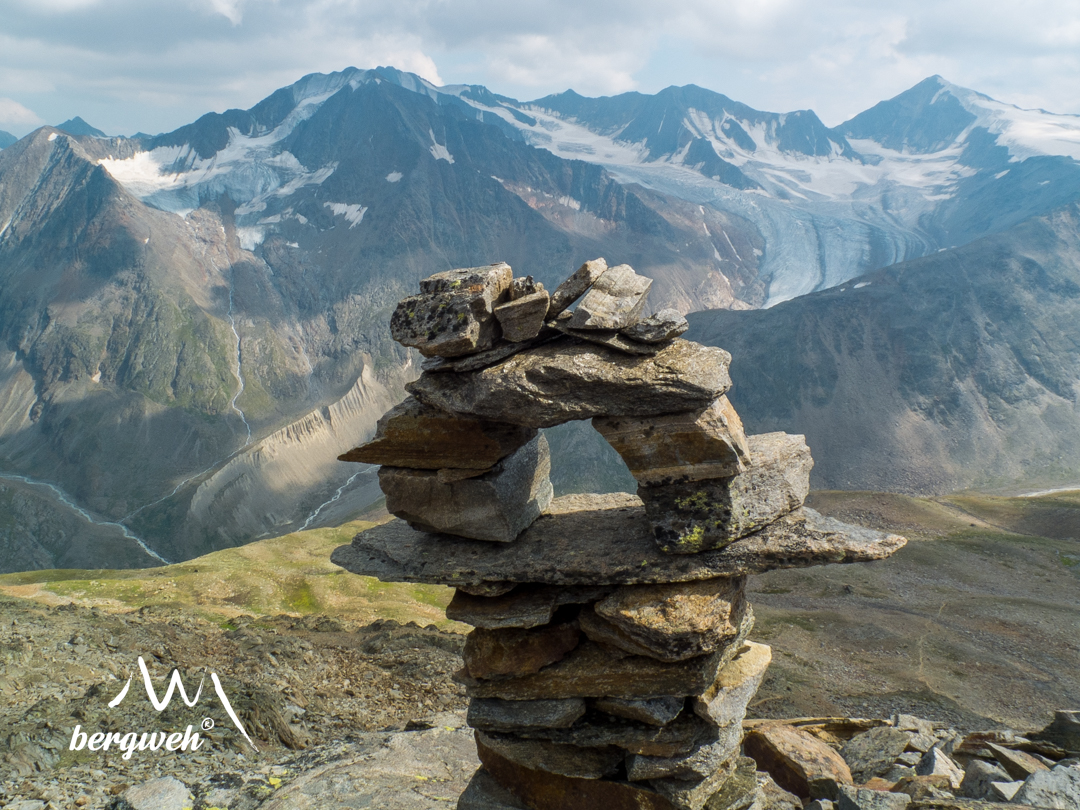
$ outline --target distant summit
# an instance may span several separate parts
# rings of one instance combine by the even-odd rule
[[[17,142],[18,138],[10,133],[0,130],[0,149],[6,148]]]
[[[104,132],[90,125],[80,117],[76,116],[55,127],[71,135],[99,137],[101,138],[108,137]]]

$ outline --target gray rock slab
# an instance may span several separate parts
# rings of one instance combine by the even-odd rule
[[[564,311],[586,292],[600,277],[607,269],[607,265],[603,257],[586,262],[552,292],[548,313],[548,318],[554,318]]]
[[[684,708],[685,701],[684,697],[662,696],[653,698],[630,699],[609,697],[598,698],[593,704],[597,710],[610,715],[656,726],[662,726],[674,720]]]
[[[730,777],[740,758],[734,757],[710,776],[703,779],[689,779],[669,778],[657,779],[632,784],[646,784],[681,810],[700,810],[712,796],[716,794]],[[769,810],[788,810],[788,808],[773,807],[770,803]],[[797,805],[790,808],[790,810],[798,810]]]
[[[547,511],[511,544],[494,544],[413,530],[404,521],[394,520],[358,534],[350,544],[336,548],[331,561],[349,571],[391,582],[414,582],[453,585],[503,581],[560,585],[595,585],[691,581],[826,564],[862,562],[886,558],[907,543],[904,537],[845,524],[803,507],[762,530],[722,549],[693,555],[666,555],[657,548],[640,500],[624,492],[604,495],[572,495],[554,499]]]
[[[1013,802],[1040,807],[1055,808],[1055,810],[1080,810],[1080,768],[1073,766],[1059,765],[1050,770],[1036,772],[1030,775],[1012,798]]]
[[[858,734],[851,738],[841,750],[841,754],[851,771],[853,779],[859,784],[873,777],[882,775],[890,769],[907,746],[908,734],[888,726],[881,726]]]
[[[741,473],[750,462],[750,450],[741,420],[725,395],[703,408],[695,411],[643,419],[636,417],[597,417],[592,420],[593,426],[620,455],[639,484],[651,486],[728,477]]]
[[[916,734],[934,735],[934,727],[932,722],[912,715],[904,714],[894,714],[892,726],[898,730],[912,732]]]
[[[699,746],[687,754],[667,757],[632,754],[626,758],[627,778],[631,781],[641,781],[666,778],[689,779],[702,779],[707,778],[717,771],[733,756],[737,753],[742,739],[742,731],[740,723],[731,726],[716,729],[717,739]]]
[[[892,793],[861,788],[845,785],[840,785],[837,803],[837,810],[905,810],[911,801],[910,797],[902,793]]]
[[[737,737],[735,747],[741,742],[741,727],[718,729],[692,713],[683,713],[670,723],[660,726],[620,719],[614,720],[609,716],[593,712],[570,728],[557,729],[531,728],[514,733],[522,739],[541,739],[557,743],[589,748],[613,745],[632,754],[662,758],[688,756],[701,746],[723,740],[730,744],[732,739]],[[658,774],[648,778],[661,778],[670,774]]]
[[[802,504],[809,490],[809,476],[813,462],[803,436],[780,433],[770,433],[747,437],[751,463],[745,472],[729,477],[652,486],[641,486],[638,491],[654,529],[657,542],[665,552],[677,554],[693,554],[722,547],[738,538],[759,530]]]
[[[558,330],[544,328],[536,338],[522,342],[499,341],[492,348],[469,355],[455,358],[433,357],[425,359],[421,364],[422,372],[437,373],[452,372],[463,373],[479,370],[495,364],[511,356],[559,338],[566,340]]]
[[[707,406],[730,387],[729,367],[730,355],[724,350],[676,339],[652,356],[632,356],[613,349],[579,342],[556,341],[525,351],[481,370],[456,374],[426,372],[405,388],[421,401],[450,412],[534,427],[549,427],[569,421],[612,415],[651,416],[688,411]]]
[[[999,765],[977,758],[969,762],[959,789],[959,796],[975,799],[991,800],[993,796],[991,789],[991,782],[1006,782],[1010,780],[1008,775]]]
[[[460,797],[456,806],[457,810],[530,810],[515,795],[500,785],[496,779],[484,769],[480,768],[476,772],[463,793]]]
[[[641,318],[653,280],[636,274],[630,266],[625,264],[609,268],[598,278],[578,304],[569,323],[570,327],[576,329],[601,329],[616,330],[628,327],[638,322]]]
[[[425,357],[436,356],[451,357],[469,354],[490,348],[499,337],[499,327],[493,311],[495,305],[508,298],[513,276],[511,268],[503,262],[488,266],[458,269],[436,274],[420,282],[421,294],[404,299],[399,303],[391,317],[391,336],[402,345],[417,348]]]
[[[753,804],[759,793],[756,769],[756,763],[750,757],[738,757],[735,761],[735,767],[728,778],[708,800],[705,805],[705,810],[744,810]],[[821,808],[821,810],[833,810],[833,808]]]
[[[470,702],[467,716],[468,724],[474,728],[490,731],[508,731],[539,728],[561,729],[570,727],[586,713],[585,701],[579,697],[559,700],[534,700],[512,701],[493,699],[474,699]]]
[[[520,585],[508,593],[485,596],[470,594],[458,589],[446,610],[447,618],[477,627],[490,629],[538,627],[549,623],[558,607],[570,604],[586,604],[602,598],[612,590],[610,586],[574,586],[566,587],[535,585]]]
[[[693,710],[699,716],[717,726],[726,726],[739,723],[744,719],[747,707],[762,682],[771,659],[771,647],[754,642],[746,642],[734,658],[720,670],[715,681],[701,694],[693,697]]]
[[[479,764],[472,730],[434,728],[429,730],[389,734],[365,734],[355,745],[355,754],[309,771],[283,787],[259,806],[259,810],[371,810],[444,810],[452,805],[464,790]]]
[[[709,653],[731,642],[737,634],[747,607],[744,577],[703,579],[695,582],[621,586],[581,613],[581,629],[594,640],[664,661],[679,661]]]
[[[494,314],[501,327],[503,339],[515,343],[527,342],[538,336],[545,323],[550,298],[548,292],[542,290],[520,297],[494,308]]]
[[[551,503],[553,491],[550,479],[550,455],[546,437],[539,435],[495,465],[491,471],[480,476],[451,482],[441,481],[437,472],[385,466],[379,469],[380,487],[385,495],[387,510],[418,530],[442,532],[464,538],[501,543],[509,543],[535,521]]]
[[[1047,766],[1030,754],[1023,751],[1010,749],[997,744],[988,742],[986,746],[1001,766],[1009,775],[1012,779],[1022,781],[1035,772],[1048,770]]]
[[[129,788],[122,794],[119,801],[113,803],[115,810],[185,810],[192,806],[193,798],[189,789],[182,781],[170,776],[152,779]]]
[[[624,750],[613,746],[588,748],[534,739],[523,739],[517,736],[477,731],[477,740],[491,750],[511,761],[526,767],[564,776],[591,779],[598,779],[615,774],[626,755]]]
[[[1060,710],[1055,712],[1054,720],[1044,729],[1036,734],[1036,738],[1054,743],[1070,752],[1080,752],[1080,710]]]
[[[1024,783],[1021,781],[995,781],[990,783],[989,794],[989,800],[996,802],[1005,802],[1012,803],[1015,796]]]
[[[654,344],[675,338],[686,332],[689,328],[687,320],[677,310],[666,308],[620,331],[624,336],[634,341],[649,344]]]
[[[338,457],[340,461],[358,462],[407,468],[436,470],[444,468],[482,471],[487,470],[534,438],[537,432],[533,429],[507,423],[461,417],[421,403],[413,397],[409,397],[386,413],[378,421],[375,435],[369,442]]]
[[[933,747],[924,755],[915,767],[916,775],[925,776],[937,775],[946,777],[949,781],[950,787],[954,790],[959,788],[964,778],[965,774],[963,770],[939,748]]]
[[[633,355],[654,355],[662,349],[661,345],[636,342],[626,337],[620,332],[616,330],[598,330],[576,329],[569,326],[570,320],[548,321],[549,326],[568,336],[611,348],[623,353]]]

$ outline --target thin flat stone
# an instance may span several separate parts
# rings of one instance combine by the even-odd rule
[[[529,584],[517,586],[511,593],[493,594],[489,597],[467,593],[458,588],[446,610],[446,614],[449,619],[481,628],[493,629],[538,627],[550,623],[557,607],[569,604],[586,604],[604,598],[612,588],[603,586],[583,586],[561,587]]]
[[[528,675],[562,659],[579,644],[580,634],[578,623],[572,622],[529,629],[510,628],[497,630],[478,628],[473,630],[466,639],[463,651],[463,658],[466,670],[473,678],[486,679]]]
[[[499,545],[413,530],[402,520],[393,520],[358,534],[350,544],[336,548],[331,561],[349,571],[391,582],[411,582],[469,586],[491,581],[568,585],[599,585],[690,581],[826,564],[863,562],[886,558],[907,543],[904,537],[840,523],[803,506],[762,530],[718,550],[691,555],[668,555],[659,550],[639,499],[624,492],[604,495],[570,495],[553,500],[548,510],[512,543]]]
[[[423,404],[411,396],[404,401],[385,413],[378,421],[375,436],[371,441],[338,457],[340,461],[358,462],[407,468],[436,470],[444,468],[485,471],[535,437],[536,430],[513,424],[461,417]]]
[[[624,697],[689,696],[702,693],[715,681],[719,671],[738,651],[740,645],[736,644],[710,655],[672,664],[640,656],[626,655],[613,648],[584,641],[562,660],[534,674],[518,678],[485,681],[472,678],[463,671],[454,674],[454,679],[465,686],[469,697],[493,697],[510,700],[553,699],[576,697]],[[742,634],[746,635],[752,627],[752,613],[748,611]]]
[[[533,427],[550,427],[570,421],[610,415],[655,416],[703,408],[730,388],[730,356],[725,350],[676,339],[651,356],[632,356],[610,348],[577,342],[554,342],[520,353],[494,365],[468,373],[449,374],[425,372],[419,379],[406,385],[406,389],[423,402],[454,413]]]
[[[726,396],[722,396],[704,408],[684,413],[649,418],[627,417],[597,417],[592,420],[593,426],[620,455],[639,484],[656,485],[729,477],[742,472],[750,461],[750,450],[741,420]]]
[[[565,777],[516,762],[490,747],[478,734],[477,752],[484,767],[495,779],[497,783],[511,792],[532,810],[645,810],[682,810],[680,806],[646,786],[619,781]]]
[[[511,735],[476,731],[478,751],[482,746],[521,766],[538,769],[548,774],[589,779],[598,779],[615,774],[625,757],[625,751],[613,746],[586,749],[576,746],[553,743],[543,740],[528,740]]]
[[[616,330],[631,326],[640,320],[653,280],[636,274],[630,266],[625,264],[609,268],[595,282],[577,306],[568,326],[575,329],[599,329]]]
[[[565,338],[558,330],[544,328],[537,337],[525,342],[517,342],[501,341],[488,350],[457,358],[431,357],[421,362],[422,372],[434,373],[453,372],[462,373],[474,371],[485,368],[523,351],[531,349],[557,338]]]
[[[570,727],[586,713],[586,702],[580,698],[512,701],[496,699],[473,699],[468,706],[467,724],[473,728],[490,731],[513,731],[537,728],[557,729]]]
[[[639,781],[666,778],[689,779],[703,779],[712,775],[738,751],[742,738],[742,725],[732,725],[718,730],[718,739],[700,746],[690,753],[668,757],[633,754],[626,759],[627,776],[630,781]]]
[[[602,258],[598,258],[585,263],[552,292],[548,313],[548,318],[553,319],[571,305],[586,292],[607,269],[606,261]]]
[[[684,708],[686,698],[671,696],[660,696],[662,697],[633,699],[606,697],[597,699],[594,703],[596,709],[609,715],[657,726],[662,726],[674,720]]]
[[[568,336],[578,338],[599,345],[606,346],[624,353],[634,355],[654,355],[662,349],[662,345],[656,345],[636,342],[625,337],[618,330],[596,330],[576,329],[569,327],[569,321],[550,321],[550,326]]]
[[[715,727],[691,713],[684,713],[675,720],[661,727],[624,720],[612,721],[609,716],[593,713],[569,728],[550,729],[540,728],[524,729],[515,733],[523,739],[542,739],[555,743],[578,746],[584,748],[615,746],[632,754],[665,758],[689,755],[702,745],[710,744],[722,738],[728,741],[731,732],[722,735]],[[672,774],[657,774],[646,778],[661,778]],[[736,738],[741,741],[741,727]]]

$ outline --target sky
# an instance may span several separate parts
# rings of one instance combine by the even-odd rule
[[[1080,0],[678,0],[318,0],[0,0],[0,129],[19,135],[78,115],[109,134],[170,131],[208,112],[247,107],[308,73],[388,65],[417,73],[437,84],[478,84],[523,101],[571,88],[585,95],[610,95],[633,90],[652,93],[670,85],[698,84],[760,109],[777,112],[812,108],[830,127],[934,74],[1010,103],[1062,113],[1080,113]]]

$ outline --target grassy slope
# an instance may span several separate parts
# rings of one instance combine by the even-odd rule
[[[318,614],[343,617],[362,622],[382,618],[462,628],[444,617],[443,611],[452,594],[452,589],[436,586],[381,583],[374,579],[352,575],[329,562],[331,551],[373,523],[356,520],[339,527],[299,532],[205,555],[184,563],[149,569],[125,570],[49,570],[0,575],[0,593],[50,603],[74,602],[80,605],[122,610],[151,605],[193,606],[200,614],[224,622],[237,615]]]

